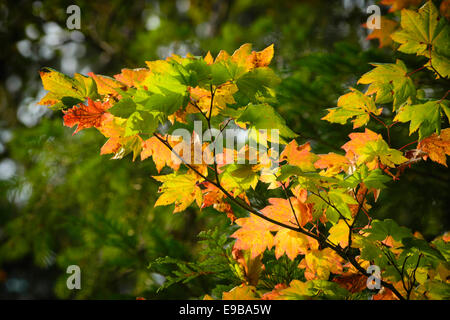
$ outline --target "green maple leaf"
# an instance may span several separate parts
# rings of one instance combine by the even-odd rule
[[[441,110],[448,115],[449,113],[449,100],[444,100],[442,101],[430,101],[422,104],[412,105],[406,105],[399,110],[399,112],[394,119],[394,121],[405,122],[410,122],[410,128],[409,133],[410,135],[419,129],[419,141],[435,132],[439,135],[441,128]]]
[[[404,157],[401,151],[396,150],[389,147],[385,140],[380,139],[378,140],[373,140],[366,143],[365,146],[358,150],[360,155],[357,161],[358,165],[375,161],[378,161],[383,164],[389,167],[393,167],[396,165],[406,162],[408,159]]]
[[[76,73],[73,78],[70,77],[51,68],[41,68],[40,73],[44,89],[49,91],[39,102],[40,105],[50,105],[52,110],[57,110],[70,107],[82,102],[88,97],[94,100],[98,98],[97,87],[95,82],[92,78]]]
[[[385,240],[387,236],[391,236],[397,241],[401,241],[405,238],[412,236],[410,229],[403,227],[399,226],[394,220],[390,219],[386,219],[383,221],[377,220],[373,220],[372,225],[371,223],[371,228],[365,231],[369,234],[367,238],[371,240],[376,240],[381,241]]]
[[[394,41],[401,44],[398,50],[404,53],[422,55],[432,59],[426,64],[431,68],[432,65],[444,78],[450,75],[450,28],[445,18],[441,18],[437,10],[432,1],[429,1],[417,11],[405,9],[401,11],[401,25],[402,29],[396,32],[391,36]]]
[[[222,183],[231,189],[241,190],[244,191],[250,189],[250,188],[255,189],[258,182],[259,178],[258,172],[256,172],[253,165],[249,164],[230,164],[225,166],[223,171],[220,175]]]
[[[279,129],[280,141],[285,142],[281,137],[288,138],[294,138],[298,135],[292,131],[286,124],[285,120],[277,113],[273,107],[267,104],[249,104],[242,112],[236,120],[237,124],[238,123],[246,124],[251,133],[256,134],[253,131],[261,129],[267,130],[269,135],[271,129]],[[268,135],[267,139],[269,140],[272,138]]]
[[[135,111],[137,112],[132,113],[128,119],[127,118],[125,133],[125,137],[131,136],[142,133],[147,134],[152,134],[157,128],[160,122],[161,117],[161,113],[155,112]]]
[[[370,84],[366,94],[371,94],[376,93],[376,97],[375,101],[378,103],[388,103],[393,101],[393,108],[394,110],[404,103],[410,97],[414,97],[416,94],[416,90],[411,79],[407,74],[407,69],[405,65],[401,60],[397,60],[395,64],[388,64],[376,63],[372,64],[375,68],[362,76],[357,83],[366,84]]]
[[[328,114],[321,119],[334,123],[345,124],[349,119],[353,119],[353,127],[357,128],[367,124],[370,119],[370,113],[377,115],[381,114],[382,108],[377,109],[375,102],[372,97],[368,96],[357,90],[352,88],[350,93],[345,94],[339,98],[336,108],[327,109]]]

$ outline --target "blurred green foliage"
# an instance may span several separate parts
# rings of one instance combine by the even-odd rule
[[[321,121],[327,108],[335,105],[338,97],[364,73],[370,70],[369,62],[393,62],[399,56],[413,70],[419,66],[409,57],[388,48],[378,49],[378,43],[365,40],[367,32],[361,25],[367,19],[366,8],[372,1],[267,1],[236,0],[220,1],[179,0],[175,1],[76,1],[81,10],[81,31],[70,31],[66,29],[67,8],[73,1],[7,1],[0,5],[0,154],[0,298],[134,298],[138,296],[149,298],[182,298],[197,297],[215,287],[209,280],[200,276],[188,283],[177,283],[165,290],[155,293],[163,280],[162,275],[174,270],[170,264],[160,265],[157,273],[147,268],[150,262],[165,256],[182,261],[195,261],[202,246],[197,237],[200,231],[219,225],[223,234],[229,234],[227,218],[212,209],[197,212],[193,209],[174,215],[165,207],[153,208],[157,190],[157,183],[149,177],[157,172],[151,160],[131,162],[131,157],[118,162],[98,154],[104,139],[94,130],[86,130],[76,135],[63,126],[59,114],[51,114],[35,104],[43,94],[38,75],[40,67],[49,66],[67,73],[91,71],[108,75],[119,73],[121,68],[143,67],[145,60],[164,58],[172,53],[216,54],[222,49],[232,52],[243,43],[250,42],[259,50],[274,42],[276,52],[273,66],[284,81],[278,89],[278,109],[302,141],[311,140],[315,152],[337,151],[351,129]],[[448,200],[449,172],[439,165],[424,161],[382,195],[376,205],[375,218],[393,218],[399,223],[432,238],[448,229]],[[66,266],[78,264],[82,271],[82,290],[72,292],[66,288]],[[392,135],[400,138],[392,142],[397,148],[409,142],[407,128],[397,128]],[[433,88],[432,93],[438,95],[446,89],[443,82],[441,87]],[[419,74],[414,78],[423,83],[433,80]],[[255,201],[266,196],[255,193]],[[382,126],[373,126],[382,133]]]

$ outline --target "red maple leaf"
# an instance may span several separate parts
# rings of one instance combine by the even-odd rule
[[[74,134],[78,132],[83,129],[93,127],[100,127],[102,123],[107,117],[106,111],[110,106],[109,102],[101,103],[103,102],[95,102],[88,97],[88,105],[80,104],[64,112],[64,125],[70,127],[77,125],[77,129],[75,130]]]

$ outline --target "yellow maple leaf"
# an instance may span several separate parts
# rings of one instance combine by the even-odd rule
[[[349,228],[347,224],[346,224],[344,220],[340,219],[338,223],[330,228],[328,240],[332,242],[334,244],[338,244],[343,248],[347,247],[348,243],[349,232]]]
[[[324,280],[328,280],[330,273],[335,273],[337,274],[342,273],[343,269],[342,262],[342,258],[338,256],[336,252],[329,248],[326,248],[322,250],[312,250],[306,254],[304,259],[300,262],[299,267],[301,268],[305,268],[305,276],[307,280],[318,279]]]
[[[295,231],[287,229],[283,229],[278,231],[274,239],[275,251],[275,255],[278,260],[283,254],[287,255],[289,259],[293,260],[300,254],[305,254],[311,249],[317,249],[318,245],[317,241],[305,235]]]
[[[174,203],[175,205],[174,213],[183,211],[195,201],[199,207],[201,207],[202,201],[202,192],[198,184],[200,177],[191,171],[184,174],[177,172],[171,174],[160,176],[153,176],[154,179],[163,183],[163,185],[159,188],[159,192],[162,193],[156,202],[154,206],[165,206]]]

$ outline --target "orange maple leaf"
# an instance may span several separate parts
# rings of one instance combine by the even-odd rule
[[[362,148],[367,142],[371,141],[375,141],[381,138],[381,135],[378,134],[366,128],[364,133],[356,132],[349,134],[349,136],[351,140],[342,146],[342,150],[343,148],[346,152],[346,156],[349,160],[353,160],[355,156],[359,155],[358,150],[358,149]]]
[[[77,125],[77,129],[75,130],[74,134],[86,128],[95,127],[100,127],[103,121],[107,119],[107,115],[106,111],[110,106],[109,102],[101,103],[103,102],[95,102],[88,97],[88,105],[80,104],[64,112],[64,125],[70,127]]]
[[[291,197],[289,203],[289,200],[280,198],[268,198],[270,205],[261,210],[263,214],[275,220],[294,227],[298,227],[297,222],[295,218],[296,217],[300,225],[300,226],[304,226],[308,222],[312,221],[312,204],[307,204],[300,201],[296,197]],[[292,207],[295,210],[292,213]]]
[[[252,260],[262,253],[267,249],[272,249],[274,242],[274,238],[271,232],[277,229],[278,226],[252,214],[250,217],[240,218],[235,221],[241,228],[234,232],[230,237],[237,239],[234,248],[242,250],[250,250]]]
[[[319,156],[319,160],[317,160],[314,164],[315,167],[321,169],[328,169],[325,171],[325,175],[329,174],[331,175],[336,174],[342,171],[346,171],[349,167],[350,163],[346,157],[335,153],[327,153],[329,154],[317,155]]]
[[[225,51],[221,50],[218,55],[214,61],[215,64],[221,61],[226,61],[230,59],[234,62],[239,66],[244,67],[248,71],[256,68],[267,67],[270,63],[273,57],[274,53],[274,48],[273,44],[261,51],[252,51],[252,44],[246,43],[236,50],[231,56]],[[207,64],[212,64],[212,57],[209,51],[204,59]]]
[[[379,47],[385,47],[390,45],[393,41],[391,38],[391,34],[396,30],[398,24],[396,21],[381,17],[380,24],[380,29],[376,29],[371,32],[366,38],[368,40],[374,39],[378,39],[379,41]],[[367,28],[367,24],[363,24],[363,26]]]
[[[429,156],[431,160],[441,164],[447,167],[446,159],[446,155],[450,155],[450,128],[446,128],[441,131],[440,136],[435,133],[419,142],[418,147],[417,148],[428,154],[425,158]]]
[[[176,171],[179,169],[181,162],[172,152],[172,151],[157,138],[155,137],[151,137],[143,142],[142,145],[141,160],[144,160],[149,157],[153,156],[153,160],[156,166],[158,173],[162,170],[162,168],[166,165],[170,167]],[[181,141],[181,139],[172,136],[168,136],[167,138],[171,146],[173,147]]]
[[[242,227],[230,236],[237,239],[235,246],[237,249],[248,250],[251,252],[251,257],[254,258],[268,249],[270,250],[274,245],[277,247],[277,258],[286,253],[289,258],[293,259],[299,254],[305,252],[314,245],[303,237],[288,233],[289,230],[271,222],[265,220],[252,214],[250,217],[237,219],[235,223]],[[290,204],[288,200],[279,198],[269,198],[270,205],[261,210],[264,215],[274,220],[294,227],[298,227],[297,222],[302,226],[312,220],[312,205],[300,202],[297,198],[291,196],[291,203],[298,220],[296,220]],[[275,238],[272,232],[279,231]]]
[[[309,142],[299,146],[295,140],[292,140],[285,148],[280,155],[280,161],[286,160],[290,165],[299,166],[302,170],[307,171],[315,171],[314,163],[318,158],[316,154],[309,152],[311,151],[311,147]]]
[[[211,54],[209,50],[203,59],[208,65],[210,65],[214,63],[214,59]]]
[[[269,65],[273,57],[274,53],[274,48],[273,44],[263,50],[258,52],[252,51],[251,56],[247,57],[246,62],[247,66],[251,69],[256,68],[265,67]]]
[[[126,69],[122,69],[120,74],[114,75],[114,78],[124,84],[130,87],[134,86],[135,87],[145,80],[151,72],[149,69],[145,68],[130,69],[124,68]]]
[[[226,197],[223,192],[211,183],[205,181],[202,185],[207,188],[202,189],[203,197],[203,201],[201,209],[211,206],[215,209],[220,212],[225,212],[232,223],[236,220],[232,209],[230,204],[225,201]]]

